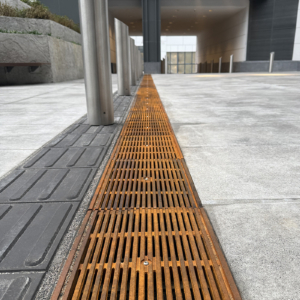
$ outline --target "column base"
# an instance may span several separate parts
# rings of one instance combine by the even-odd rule
[[[144,74],[161,74],[161,62],[144,62]]]

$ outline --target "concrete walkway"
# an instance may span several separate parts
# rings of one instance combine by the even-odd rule
[[[85,114],[86,114],[86,104],[84,80],[77,80],[75,81],[51,84],[47,84],[16,86],[6,86],[0,87],[0,167],[0,178],[9,171],[20,163],[35,151]],[[112,80],[112,87],[114,93],[117,89],[117,76],[113,73]]]
[[[300,164],[300,72],[289,74],[278,74],[188,75],[153,75],[154,81],[171,122],[204,207],[207,211],[244,300],[291,299],[300,299]]]
[[[49,299],[51,293],[77,232],[79,226],[86,211],[103,170],[114,146],[115,140],[122,128],[129,107],[134,97],[137,87],[132,87],[132,96],[114,96],[114,108],[115,124],[108,126],[90,126],[84,116],[72,124],[65,130],[43,146],[25,161],[6,175],[0,181],[0,299],[15,300]],[[39,128],[39,122],[32,129],[34,134]],[[55,109],[49,105],[52,115],[55,115]],[[42,286],[37,296],[36,293],[42,282]],[[64,98],[57,91],[57,97]],[[54,126],[49,134],[54,134]],[[72,90],[72,86],[68,85],[69,91]],[[80,113],[80,105],[78,111],[73,113]],[[16,143],[19,148],[23,145]],[[58,121],[59,126],[64,125]],[[53,124],[49,122],[49,127]]]

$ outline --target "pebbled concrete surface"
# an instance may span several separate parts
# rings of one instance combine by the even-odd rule
[[[153,75],[154,81],[171,122],[204,207],[208,213],[243,299],[248,300],[300,299],[300,252],[299,241],[300,189],[299,185],[300,179],[300,117],[299,86],[300,72],[280,74],[249,74]]]
[[[1,167],[0,172],[0,178],[13,168],[19,164],[35,151],[52,139],[85,114],[86,110],[85,89],[83,80],[77,80],[68,82],[52,84],[46,84],[19,86],[6,86],[0,87],[0,163]],[[112,88],[113,92],[117,92],[117,78],[114,73],[112,76]],[[116,114],[116,121],[120,117]]]

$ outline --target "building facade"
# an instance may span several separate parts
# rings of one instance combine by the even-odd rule
[[[299,0],[217,0],[213,1],[207,0],[108,0],[110,19],[117,18],[129,26],[130,34],[134,36],[143,36],[143,45],[145,68],[149,67],[150,73],[159,72],[160,66],[161,52],[181,52],[179,51],[163,51],[163,43],[161,36],[171,37],[176,36],[186,37],[191,36],[197,36],[196,64],[216,63],[221,56],[224,64],[228,63],[232,54],[236,63],[246,63],[239,70],[253,69],[257,66],[262,66],[256,62],[268,62],[271,52],[275,52],[275,61],[279,64],[284,64],[294,70],[297,66],[294,62],[300,61],[300,19]],[[41,0],[54,12],[72,18],[75,22],[79,22],[79,17],[77,4],[70,0]],[[111,42],[114,43],[113,23],[111,29]],[[181,46],[185,46],[184,40]],[[115,47],[111,46],[113,52]]]

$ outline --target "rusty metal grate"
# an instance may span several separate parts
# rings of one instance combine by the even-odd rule
[[[131,300],[174,299],[241,299],[212,229],[199,200],[175,137],[151,77],[147,75],[143,79],[135,101],[97,189],[54,293],[51,299],[127,299]]]

